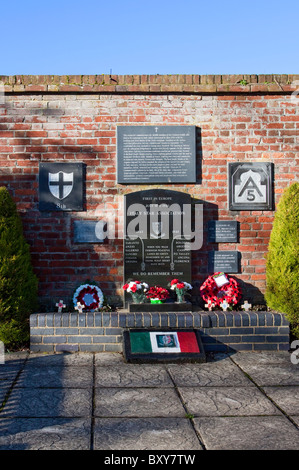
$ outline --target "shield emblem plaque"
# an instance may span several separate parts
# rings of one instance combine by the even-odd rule
[[[57,173],[49,173],[48,176],[49,177],[48,182],[50,191],[53,196],[61,200],[67,197],[71,192],[73,188],[73,173],[66,173],[61,171]]]
[[[237,163],[228,163],[228,170],[229,194],[229,210],[273,210],[273,164],[269,162],[239,162]]]
[[[85,170],[85,165],[82,163],[47,163],[42,162],[39,166],[39,211],[83,211],[83,186]]]

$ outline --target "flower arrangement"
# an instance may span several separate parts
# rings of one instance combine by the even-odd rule
[[[146,301],[146,297],[145,293],[146,293],[149,287],[148,284],[140,281],[130,281],[130,282],[123,285],[123,289],[127,292],[131,294],[134,303],[142,303]]]
[[[150,287],[146,295],[146,297],[150,299],[151,303],[163,303],[163,301],[167,299],[170,295],[167,289],[159,286],[152,286],[154,287]]]
[[[241,290],[239,285],[237,281],[233,278],[222,273],[216,273],[213,275],[209,276],[200,288],[200,293],[202,297],[207,303],[207,304],[212,306],[214,304],[215,307],[220,306],[224,301],[230,306],[236,305],[240,301],[241,297]],[[218,280],[220,276],[225,277],[227,282],[222,282],[217,284],[216,280]]]
[[[88,311],[97,310],[102,307],[104,301],[104,297],[102,291],[98,286],[89,284],[85,284],[79,286],[76,290],[73,296],[73,303],[76,308],[78,301],[83,307],[83,309]]]
[[[177,280],[179,279],[173,279],[170,284],[170,289],[175,291],[177,295],[178,301],[180,303],[184,302],[184,296],[187,290],[191,290],[193,288],[192,287],[189,283],[182,281]]]

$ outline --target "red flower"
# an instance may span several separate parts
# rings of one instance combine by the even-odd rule
[[[185,286],[185,284],[181,282],[178,282],[176,287],[179,289],[183,289]]]
[[[157,286],[155,286],[150,288],[146,295],[147,295],[148,298],[157,298],[161,300],[164,300],[168,298],[169,297],[169,293],[167,289]]]
[[[171,282],[171,286],[178,283],[180,281],[177,279],[173,279]]]
[[[129,287],[129,284],[124,284],[123,287],[124,291],[125,290]]]

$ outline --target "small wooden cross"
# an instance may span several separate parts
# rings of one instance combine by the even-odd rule
[[[229,306],[229,305],[225,299],[224,301],[220,303],[220,305],[223,310],[223,311],[227,311],[227,310]]]
[[[252,307],[252,305],[248,303],[247,299],[241,307],[243,309],[247,311]]]
[[[214,303],[210,301],[206,304],[205,303],[205,307],[208,308],[209,311],[212,311],[212,308],[215,307],[215,303]]]
[[[76,305],[75,310],[79,311],[77,312],[79,313],[83,313],[83,311],[84,305],[83,305],[79,302],[77,302],[77,307]]]
[[[66,306],[63,302],[63,300],[60,300],[57,304],[56,302],[56,307],[58,307],[58,312],[60,313],[62,312],[62,308],[65,308]]]

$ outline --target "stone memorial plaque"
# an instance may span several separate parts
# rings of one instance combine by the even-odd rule
[[[229,210],[273,210],[273,163],[257,162],[239,162],[237,163],[228,163]]]
[[[240,273],[240,253],[237,251],[210,251],[209,254],[208,264],[208,268],[210,273],[218,272],[233,273]]]
[[[43,162],[39,164],[39,211],[83,211],[83,183],[84,163],[45,163]]]
[[[213,243],[238,243],[238,221],[218,221],[208,221],[208,242]]]
[[[181,192],[159,189],[134,192],[125,196],[125,223],[126,237],[124,241],[124,282],[131,280],[139,280],[147,283],[151,286],[159,286],[167,288],[170,281],[175,278],[191,283],[191,250],[186,248],[186,242],[191,239],[186,236],[186,228],[183,224],[186,206],[191,207],[191,196]],[[131,295],[126,293],[126,301],[131,300]]]
[[[74,223],[74,238],[73,236],[74,243],[104,243],[104,236],[98,221],[88,220],[75,220]]]
[[[117,182],[121,184],[169,183],[196,183],[196,126],[117,126]]]

